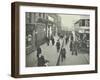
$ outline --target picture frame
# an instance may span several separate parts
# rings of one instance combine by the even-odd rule
[[[11,5],[11,76],[17,78],[33,77],[48,76],[70,75],[75,74],[98,73],[97,72],[97,48],[98,50],[97,43],[98,45],[97,40],[97,23],[97,7],[95,6],[88,6],[74,5],[56,4],[39,3],[23,2],[13,2]],[[53,33],[53,31],[51,27],[51,32],[47,31],[47,28],[43,28],[49,26],[51,26],[55,27],[57,24],[56,30],[57,36],[59,31],[60,30],[60,32],[65,34],[64,31],[75,34],[76,37],[76,33],[77,31],[79,35],[80,34],[83,32],[83,34],[87,33],[88,34],[89,42],[86,41],[85,43],[83,42],[79,43],[83,48],[83,44],[89,47],[88,50],[89,51],[88,54],[84,55],[84,56],[88,57],[88,61],[87,63],[79,62],[79,64],[78,65],[78,61],[82,59],[83,53],[81,57],[81,54],[82,52],[77,56],[69,54],[71,52],[66,52],[68,53],[70,57],[65,57],[68,58],[69,64],[67,65],[68,62],[61,66],[60,61],[60,53],[55,55],[52,51],[54,51],[53,49],[49,51],[47,56],[49,56],[47,59],[50,58],[51,61],[50,62],[51,66],[43,67],[39,66],[34,66],[35,62],[33,65],[30,60],[28,62],[27,55],[28,55],[33,51],[37,49],[37,46],[42,45],[42,40],[41,35],[42,37],[44,33],[42,33],[42,28],[44,31],[44,32],[46,31],[46,37],[50,35],[51,37]],[[87,25],[88,26],[88,30],[86,31],[81,29],[80,31],[79,27],[80,25],[84,25],[84,22],[84,21],[86,22],[85,25]],[[61,27],[68,22],[70,26],[68,28],[64,27],[62,28],[64,29],[60,29],[57,28],[60,24]],[[34,21],[40,14],[40,18],[38,19],[38,23],[35,23]],[[31,55],[29,58],[30,59],[34,62],[34,55]],[[38,31],[36,31],[38,29],[31,26],[38,25],[39,27]],[[39,15],[38,16],[31,18],[33,14]],[[37,35],[39,30],[41,31],[40,36],[38,35]],[[74,24],[74,28],[69,28],[72,26],[72,22]],[[32,43],[34,42],[31,43],[31,40],[34,40],[34,38],[36,42]],[[27,21],[34,22],[33,24],[31,23],[27,23]],[[73,61],[75,61],[74,58],[77,59],[76,63]],[[44,15],[45,19],[41,20]],[[30,19],[35,19],[32,21],[30,21]],[[85,19],[83,20],[83,18],[85,15]],[[35,34],[33,31],[30,30],[34,30],[35,32]],[[89,21],[87,23],[85,20]],[[80,23],[82,20],[83,22],[83,23]],[[70,64],[70,59],[71,57],[71,62]],[[82,60],[86,60],[86,58],[85,58]],[[50,57],[49,53],[52,56]],[[30,58],[33,56],[33,59]],[[32,35],[30,35],[31,33],[32,32]],[[51,17],[52,15],[53,17],[53,18]],[[46,26],[44,25],[45,23],[46,25]],[[81,34],[80,38],[82,36]],[[35,36],[35,38],[32,37]],[[51,49],[51,48],[52,47],[48,48]],[[55,63],[54,61],[56,61],[56,63]],[[54,63],[56,64],[54,65],[53,65]],[[42,23],[44,24],[39,24]],[[75,27],[77,27],[78,25],[78,28]],[[76,65],[73,64],[75,63]]]

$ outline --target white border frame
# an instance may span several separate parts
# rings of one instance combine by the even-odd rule
[[[35,7],[29,6],[21,6],[19,7],[20,13],[19,12],[20,16],[19,17],[20,21],[19,28],[20,31],[19,40],[20,38],[19,43],[20,41],[19,46],[19,60],[20,58],[19,66],[20,64],[19,68],[20,70],[19,69],[19,74],[33,74],[48,73],[63,72],[71,72],[80,71],[84,71],[95,70],[95,26],[94,28],[95,24],[95,10],[79,9],[66,8],[62,8],[46,7],[41,7],[33,6]],[[22,57],[26,55],[25,52],[25,12],[38,12],[53,13],[57,13],[72,14],[83,14],[90,15],[90,27],[91,25],[90,30],[90,64],[86,65],[76,65],[72,66],[74,65],[64,66],[56,66],[52,67],[54,66],[50,67],[30,67],[32,68],[28,67],[30,68],[25,67],[25,57]]]

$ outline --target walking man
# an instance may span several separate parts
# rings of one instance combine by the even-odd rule
[[[60,43],[58,39],[56,44],[57,50],[58,53],[60,48]]]
[[[37,58],[39,58],[39,56],[41,53],[42,52],[40,46],[38,46],[37,49]]]
[[[51,39],[52,43],[52,45],[54,45],[55,41],[53,36]]]
[[[69,37],[67,34],[65,40],[67,45],[69,38]]]
[[[73,41],[72,46],[73,44],[72,49],[72,56],[74,53],[77,57],[78,51],[78,42],[77,41]]]
[[[72,45],[73,47],[72,43],[73,41],[71,39],[70,44],[70,51],[72,51]]]
[[[66,50],[67,49],[63,48],[63,58],[66,59]]]
[[[50,41],[48,37],[46,37],[46,41],[48,46],[49,46]]]
[[[64,48],[62,48],[60,53],[61,57],[61,61],[63,62],[63,61],[66,57],[66,49]]]

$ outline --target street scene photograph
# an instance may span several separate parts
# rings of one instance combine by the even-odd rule
[[[80,65],[86,65],[90,63],[90,54],[89,56],[90,50],[89,52],[90,48],[90,15],[78,14],[71,14],[53,13],[29,12],[25,12],[25,61],[26,67],[42,67],[57,66]]]

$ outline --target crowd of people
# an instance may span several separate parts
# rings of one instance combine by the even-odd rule
[[[70,34],[68,34],[64,35],[62,39],[63,39],[63,42],[61,48],[60,53],[59,57],[60,55],[60,61],[63,62],[64,60],[65,58],[66,60],[66,56],[67,52],[66,54],[67,51],[65,50],[69,50],[66,48],[69,48],[71,53],[71,55],[76,55],[77,57],[78,53],[79,43],[76,39],[75,41],[74,37],[72,33]],[[68,43],[68,41],[69,42],[69,46]],[[68,45],[68,47],[65,46]],[[69,40],[70,40],[71,41],[69,41]]]
[[[49,61],[45,59],[45,58],[42,53],[41,47],[39,45],[37,48],[37,65],[40,66],[48,66]],[[51,38],[46,37],[46,42],[48,47],[50,44],[50,39],[53,47],[55,43],[55,40],[53,36],[51,36]],[[58,52],[60,48],[60,43],[59,40],[56,44],[57,48]]]
[[[74,39],[73,35],[69,35],[67,34],[63,36],[58,36],[60,37],[56,40],[58,41],[55,41],[54,36],[51,36],[51,38],[46,37],[46,42],[48,47],[50,44],[50,40],[52,44],[52,46],[56,45],[55,46],[57,50],[57,53],[59,53],[59,55],[61,59],[60,59],[62,63],[66,58],[66,50],[67,50],[65,46],[66,45],[68,44],[70,38],[70,43],[69,47],[72,54],[73,56],[75,53],[76,57],[78,53],[78,41],[74,41],[73,37]],[[38,46],[37,49],[37,61],[38,59],[37,65],[40,66],[48,66],[48,65],[50,61],[46,60],[44,56],[42,55],[42,51],[40,46]],[[62,38],[63,42],[61,43],[60,41]]]

